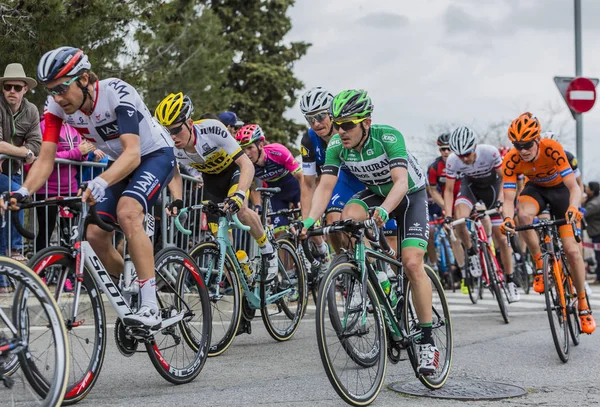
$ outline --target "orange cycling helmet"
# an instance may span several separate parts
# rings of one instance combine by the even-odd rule
[[[529,112],[525,112],[514,120],[509,127],[508,132],[509,140],[514,143],[528,142],[539,138],[541,133],[541,126],[539,120]]]

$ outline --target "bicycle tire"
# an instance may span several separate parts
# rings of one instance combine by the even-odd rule
[[[77,321],[71,321],[74,295],[63,291],[59,297],[54,296],[63,317],[69,339],[69,348],[71,365],[68,386],[63,405],[71,405],[83,400],[93,388],[100,374],[106,352],[106,340],[108,336],[106,328],[105,308],[101,296],[102,292],[85,265],[82,283],[82,289],[80,294]],[[47,248],[37,253],[28,263],[32,270],[40,277],[44,277],[47,272],[55,272],[61,276],[57,281],[64,281],[65,274],[75,273],[75,258],[71,249],[58,246]]]
[[[535,263],[533,259],[529,250],[527,249],[523,257],[524,262],[523,263],[525,270],[525,282],[524,291],[526,294],[530,294],[533,283],[533,276],[535,269]]]
[[[568,362],[569,356],[569,341],[568,324],[564,315],[562,307],[560,303],[559,292],[554,275],[554,264],[550,262],[550,255],[544,255],[543,264],[544,293],[547,313],[553,340],[557,352],[560,360],[564,363]]]
[[[508,312],[508,299],[504,282],[498,278],[498,273],[501,272],[496,266],[496,264],[491,257],[491,254],[488,246],[484,252],[484,257],[488,274],[490,290],[496,299],[503,319],[506,324],[510,323]]]
[[[432,335],[440,352],[440,359],[443,363],[437,366],[435,374],[426,376],[417,373],[417,368],[418,362],[414,348],[415,344],[414,340],[411,340],[411,344],[407,349],[414,370],[419,380],[423,385],[432,390],[441,388],[447,381],[452,363],[453,349],[453,339],[451,318],[449,308],[444,290],[434,271],[426,264],[425,271],[432,285]],[[405,329],[409,334],[412,339],[420,336],[420,328],[413,302],[411,285],[409,281],[406,286],[402,320]]]
[[[13,402],[29,404],[23,397],[36,394],[43,399],[36,400],[35,404],[47,407],[60,405],[64,399],[68,384],[70,360],[68,338],[61,313],[49,289],[33,271],[21,263],[6,257],[0,257],[0,274],[11,278],[17,287],[13,295],[12,310],[12,322],[18,336],[12,339],[26,338],[25,349],[17,353],[18,365],[22,368],[24,382],[29,382],[35,392],[25,391],[18,373],[15,369],[10,379],[15,383],[19,382],[11,396]],[[48,343],[53,349],[55,363],[51,364],[48,357],[39,357],[35,349],[47,341],[41,339],[45,330],[50,332]],[[31,313],[26,309],[28,303],[34,303],[35,312]],[[53,378],[46,377],[49,370],[53,371]],[[37,363],[46,364],[40,368]],[[36,337],[32,339],[34,331]],[[0,339],[4,336],[0,332]]]
[[[319,299],[316,318],[317,340],[321,359],[328,378],[335,391],[347,403],[356,406],[366,406],[375,400],[382,388],[387,366],[387,338],[385,324],[380,304],[371,282],[367,280],[367,300],[373,308],[372,312],[367,312],[366,316],[370,329],[364,329],[365,334],[360,336],[355,332],[349,331],[348,326],[340,330],[342,326],[338,311],[339,306],[347,311],[346,300],[343,296],[338,296],[336,281],[340,278],[346,282],[361,282],[361,276],[356,266],[350,263],[341,263],[334,266],[321,282]],[[361,342],[366,344],[366,352],[373,352],[376,357],[376,362],[368,367],[364,367],[354,362],[347,350],[346,344],[351,341],[355,341],[353,348],[358,349]],[[374,337],[372,345],[366,337],[372,333]],[[349,361],[339,361],[344,355],[348,357]],[[358,328],[357,324],[353,323],[351,329]],[[331,310],[330,305],[333,301],[335,309]],[[358,387],[353,389],[348,388],[354,384]],[[329,346],[336,347],[330,351]]]
[[[567,277],[564,281],[564,285],[565,298],[569,299],[567,306],[567,311],[568,319],[567,319],[570,336],[574,346],[578,346],[580,342],[580,336],[582,331],[580,319],[578,315],[578,298],[575,291],[571,275],[568,269],[564,258],[561,259],[563,269],[568,271],[564,273]]]
[[[477,277],[473,277],[471,274],[469,264],[470,259],[468,255],[466,248],[464,251],[465,266],[464,264],[466,277],[465,278],[465,283],[467,286],[469,297],[472,303],[476,305],[482,294],[482,280],[481,276]]]
[[[215,357],[226,351],[234,341],[242,316],[242,287],[232,259],[226,253],[223,272],[222,286],[216,286],[218,273],[218,258],[220,251],[218,244],[214,242],[202,242],[195,246],[189,253],[191,258],[196,262],[205,281],[211,303],[211,316],[212,324],[211,341],[208,353],[208,357]]]
[[[177,384],[189,383],[199,375],[203,368],[207,359],[211,333],[210,304],[208,293],[203,280],[193,259],[184,251],[175,247],[167,247],[158,252],[155,257],[157,301],[164,319],[174,312],[179,313],[186,310],[192,313],[176,324],[162,329],[149,341],[145,342],[148,355],[153,365],[161,376],[170,383]],[[176,349],[173,356],[164,356],[165,351]],[[179,340],[183,337],[184,341]]]
[[[261,314],[263,322],[267,331],[273,339],[280,342],[289,340],[295,333],[298,328],[306,307],[307,295],[307,287],[305,271],[296,253],[296,249],[292,243],[285,239],[277,239],[276,242],[279,271],[278,275],[272,283],[268,284],[262,284],[262,289],[270,288],[268,292],[261,292],[262,297],[269,294],[274,295],[282,292],[291,289],[291,293],[282,297],[276,302],[272,304],[266,304],[261,310]],[[288,267],[288,260],[293,263],[290,270]],[[281,251],[285,253],[286,257],[282,256]]]
[[[451,260],[451,248],[448,241],[446,237],[442,237],[442,247],[446,270],[445,271],[447,278],[447,282],[452,290],[453,294],[456,290],[454,278],[453,263]]]

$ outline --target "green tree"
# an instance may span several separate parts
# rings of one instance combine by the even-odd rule
[[[300,131],[306,127],[283,117],[285,110],[294,106],[296,99],[296,91],[303,88],[303,83],[295,77],[292,71],[293,64],[305,54],[310,44],[303,42],[285,43],[284,36],[291,28],[291,20],[286,14],[288,8],[294,4],[294,0],[205,0],[207,5],[217,14],[224,26],[224,36],[235,53],[234,61],[228,73],[228,80],[225,87],[231,89],[234,93],[227,108],[236,112],[241,119],[248,123],[255,122],[262,126],[269,140],[282,142],[289,145],[295,141]]]
[[[136,71],[129,73],[144,91],[146,102],[151,110],[166,96],[170,93],[182,92],[190,96],[194,104],[196,117],[208,112],[217,113],[219,108],[228,103],[233,92],[223,85],[227,80],[227,73],[232,62],[233,54],[227,41],[222,34],[223,28],[219,19],[198,0],[176,0],[171,2],[153,1],[144,16],[140,19],[139,28],[135,36],[139,47],[139,55],[134,64]]]
[[[55,0],[8,0],[0,3],[0,55],[2,55],[2,71],[8,63],[18,62],[23,65],[27,74],[35,79],[38,60],[44,53],[57,47],[67,45],[85,49],[89,55],[93,70],[101,76],[112,75],[119,66],[118,58],[129,51],[127,43],[128,33],[131,28],[130,23],[145,2],[139,1],[129,3],[122,0],[73,0],[69,1]],[[42,105],[47,95],[37,87],[27,98],[37,105]]]

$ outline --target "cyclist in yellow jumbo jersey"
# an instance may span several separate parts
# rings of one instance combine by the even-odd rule
[[[190,166],[202,173],[204,182],[204,199],[216,202],[225,202],[228,210],[232,213],[237,213],[240,221],[251,227],[249,233],[257,242],[268,263],[267,283],[277,276],[278,264],[274,249],[267,237],[259,215],[248,208],[247,200],[248,192],[255,175],[254,165],[224,125],[219,120],[207,119],[194,122],[191,117],[194,109],[191,99],[180,92],[168,96],[160,102],[155,111],[155,118],[168,129],[175,144],[175,157],[179,163]],[[180,210],[183,205],[180,193],[174,193],[174,201],[169,205]],[[179,184],[178,190],[181,191],[181,176],[176,172],[172,183]]]
[[[508,136],[514,147],[508,153],[503,160],[504,220],[500,231],[514,233],[514,223],[513,219],[515,212],[514,202],[517,178],[521,173],[529,179],[519,195],[517,206],[519,223],[522,225],[531,224],[536,216],[545,209],[546,205],[550,205],[550,214],[558,218],[565,217],[568,223],[582,218],[578,208],[581,197],[581,191],[577,183],[576,178],[561,144],[554,140],[540,137],[541,126],[537,118],[527,111],[514,120],[509,127]],[[582,255],[570,224],[559,226],[559,232],[565,253],[572,268],[574,282],[578,298],[578,308],[583,332],[590,335],[595,329],[596,325],[586,298],[585,287],[585,267]],[[519,232],[536,261],[536,273],[534,277],[534,290],[539,293],[544,293],[541,252],[536,232],[532,230]]]

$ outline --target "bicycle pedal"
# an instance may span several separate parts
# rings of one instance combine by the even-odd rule
[[[8,376],[2,375],[0,375],[0,381],[2,381],[4,385],[7,389],[12,389],[13,385],[14,387],[15,380],[12,378]]]

